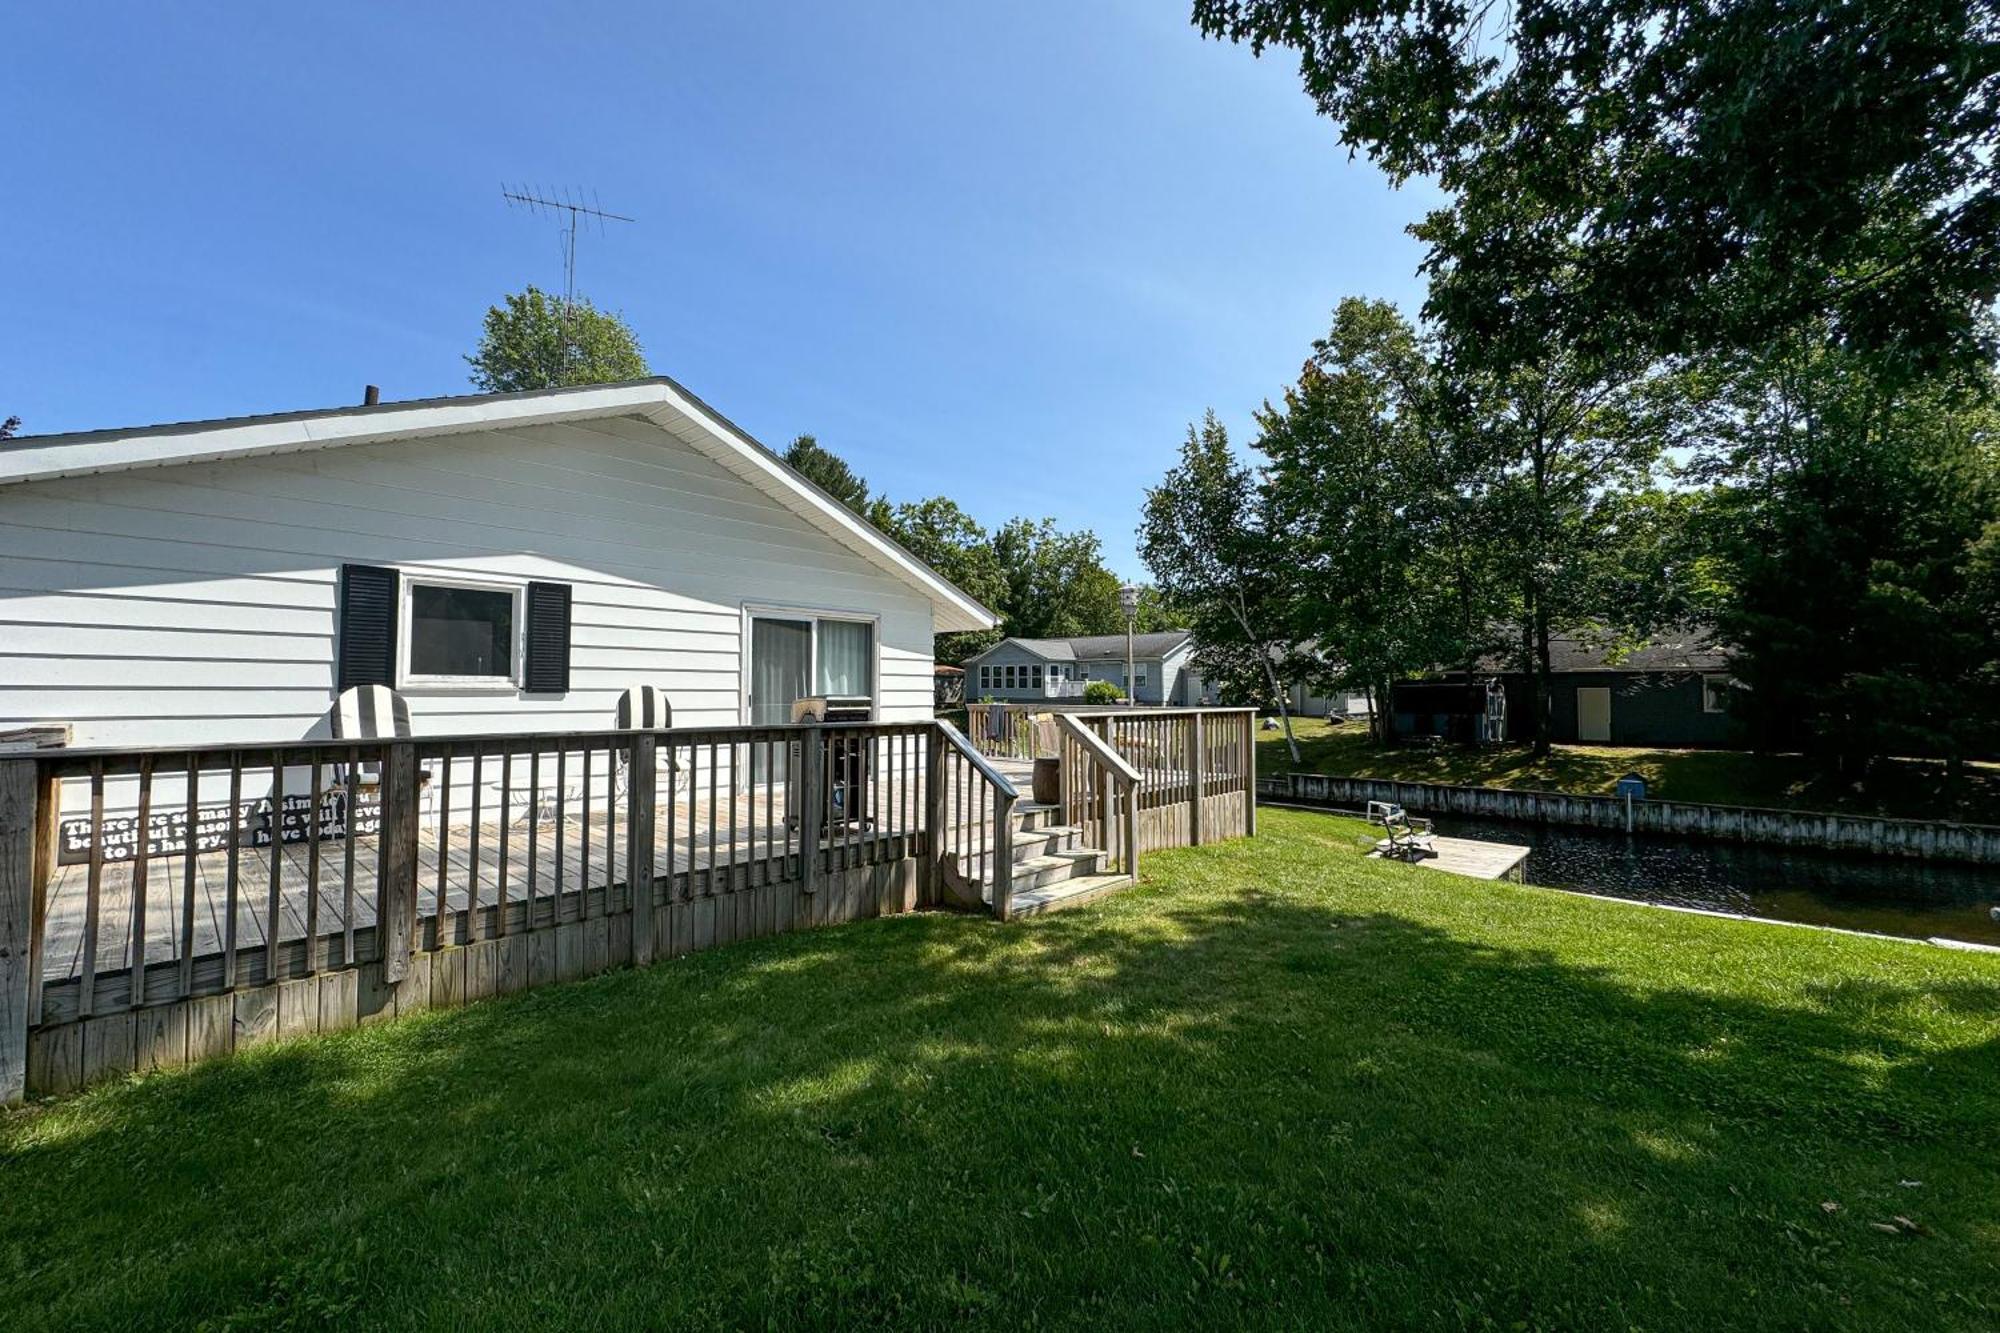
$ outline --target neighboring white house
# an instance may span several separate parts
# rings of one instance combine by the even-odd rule
[[[0,446],[0,729],[65,723],[75,746],[187,745],[323,737],[340,686],[387,682],[409,697],[418,735],[609,729],[621,691],[638,684],[663,688],[680,726],[788,721],[792,699],[817,692],[869,695],[878,720],[929,719],[933,710],[933,634],[990,628],[994,616],[674,382],[658,378],[609,386],[427,400],[24,439]]]
[[[1195,644],[1191,630],[1174,630],[1132,636],[1133,680],[1126,680],[1128,642],[1124,634],[1041,639],[1009,637],[965,662],[967,699],[975,701],[1081,700],[1085,686],[1093,680],[1109,681],[1141,703],[1193,706],[1202,703],[1203,684],[1188,662]]]

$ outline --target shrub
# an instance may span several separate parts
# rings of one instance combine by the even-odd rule
[[[1124,693],[1120,687],[1110,681],[1091,681],[1086,684],[1083,694],[1085,702],[1095,704],[1106,704],[1119,702],[1125,698]]]

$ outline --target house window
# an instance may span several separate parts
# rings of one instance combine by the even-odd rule
[[[412,684],[513,685],[516,678],[517,634],[521,621],[521,588],[498,585],[429,581],[405,579],[404,606],[404,681]]]
[[[982,692],[991,689],[991,667],[982,665],[979,669],[979,687]]]
[[[1147,683],[1147,670],[1145,666],[1141,665],[1135,667],[1135,687],[1144,687]]]
[[[1718,714],[1727,712],[1729,693],[1732,687],[1731,679],[1725,675],[1706,675],[1702,677],[1703,697],[1703,712],[1713,714]]]
[[[1043,674],[1043,667],[1038,664],[1030,667],[1031,677],[1031,687],[1038,689],[1044,685]]]
[[[816,629],[817,689],[819,694],[874,697],[874,628],[871,622],[820,619]]]

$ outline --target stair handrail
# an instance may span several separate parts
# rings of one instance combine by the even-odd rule
[[[1004,921],[1011,916],[1012,882],[1012,810],[1020,798],[1019,790],[953,723],[940,719],[937,723],[939,733],[946,744],[957,751],[992,790],[994,826],[992,908],[994,915]],[[947,840],[941,828],[932,837],[932,855],[940,861],[947,855]]]
[[[937,724],[948,742],[961,752],[986,780],[1000,792],[1004,792],[1010,804],[1019,799],[1019,793],[1010,780],[951,722],[940,719]]]
[[[1108,774],[1119,794],[1124,830],[1123,872],[1129,877],[1137,878],[1139,851],[1138,822],[1139,796],[1143,774],[1105,738],[1067,713],[1056,713],[1055,718],[1059,730],[1073,739],[1090,758],[1094,767]],[[1104,832],[1108,850],[1111,829],[1107,818]]]

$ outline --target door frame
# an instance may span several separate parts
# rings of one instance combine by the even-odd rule
[[[741,605],[739,647],[738,719],[741,725],[752,725],[750,715],[752,623],[756,618],[810,622],[808,674],[809,689],[818,676],[818,622],[824,620],[864,622],[871,626],[871,653],[868,694],[878,714],[882,705],[880,690],[882,653],[881,614],[877,612],[781,603],[746,602]]]

